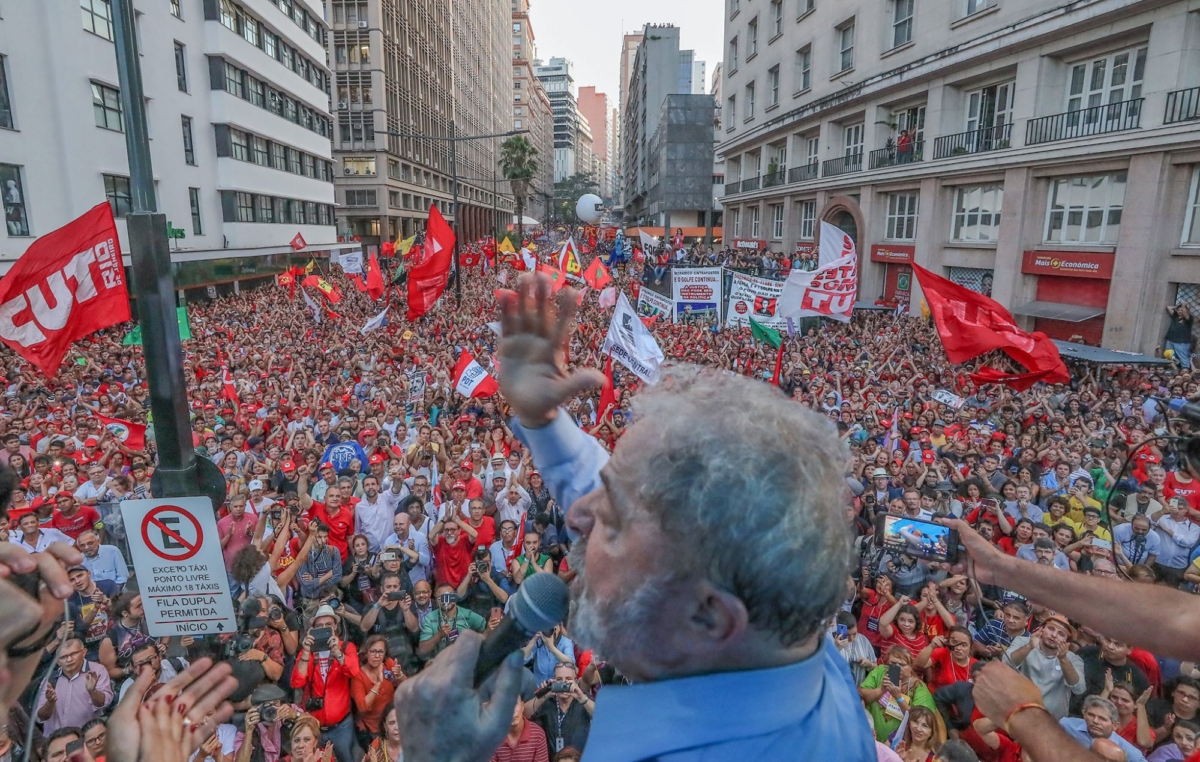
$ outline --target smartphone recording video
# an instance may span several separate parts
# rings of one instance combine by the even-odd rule
[[[877,519],[875,536],[876,544],[893,553],[899,553],[929,561],[954,564],[958,558],[959,539],[957,532],[943,525],[902,516],[880,515]]]

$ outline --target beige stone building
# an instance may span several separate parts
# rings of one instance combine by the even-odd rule
[[[997,299],[1031,328],[1120,350],[1150,351],[1162,341],[1168,304],[1200,301],[1200,2],[1145,0],[855,0],[727,0],[719,151],[727,161],[723,196],[726,242],[785,251],[812,251],[819,220],[835,222],[856,239],[861,259],[860,300],[894,303],[920,300],[912,262]]]
[[[388,132],[449,137],[453,120],[459,136],[501,133],[512,129],[512,79],[509,72],[511,7],[508,0],[454,3],[449,0],[329,0],[329,58],[333,73],[332,102],[336,125],[332,148],[336,163],[337,227],[342,238],[357,237],[369,245],[413,234],[424,227],[430,206],[435,206],[450,220],[457,219],[462,239],[469,242],[487,234],[512,214],[512,203],[496,165],[500,139],[458,143],[459,210],[453,209],[449,142],[383,135]]]

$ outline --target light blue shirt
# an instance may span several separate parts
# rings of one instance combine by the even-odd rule
[[[1069,718],[1060,719],[1060,724],[1070,735],[1087,748],[1091,747],[1093,739],[1088,733],[1086,722],[1083,718]],[[1144,754],[1135,746],[1119,735],[1114,731],[1107,739],[1114,742],[1124,750],[1127,756],[1128,762],[1147,762]]]
[[[706,762],[769,759],[820,760],[824,762],[876,762],[877,756],[863,706],[848,668],[829,638],[824,637],[816,654],[800,662],[770,669],[718,673],[626,686],[606,686],[600,691],[584,756],[585,762]],[[594,438],[584,434],[561,409],[553,422],[539,429],[525,430],[515,419],[509,423],[515,435],[530,449],[552,497],[568,511],[577,499],[600,486],[599,472],[609,456]]]
[[[97,549],[97,554],[95,558],[83,557],[82,566],[88,570],[95,581],[112,581],[119,585],[124,585],[128,578],[128,568],[118,548],[112,545],[100,544]]]
[[[407,541],[411,539],[415,547],[413,549],[418,555],[418,560],[408,572],[410,580],[414,585],[418,582],[430,580],[431,551],[427,537],[416,528],[410,525],[406,539],[402,542],[394,531],[381,543],[384,549],[401,545],[407,546]],[[400,553],[402,562],[408,560],[408,555]]]
[[[542,643],[537,644],[526,663],[531,668],[538,685],[548,680],[552,680],[554,676],[554,669],[559,662],[557,657],[552,653],[543,641]],[[574,664],[575,656],[575,650],[574,643],[565,636],[561,636],[554,644],[556,648]]]

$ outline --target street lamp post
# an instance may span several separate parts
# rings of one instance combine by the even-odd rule
[[[450,137],[388,131],[383,133],[390,137],[444,141],[449,142],[451,147],[450,164],[450,172],[452,176],[452,201],[454,209],[454,219],[453,228],[455,235],[455,242],[452,257],[455,276],[456,305],[461,307],[461,274],[459,266],[460,211],[459,206],[459,182],[457,172],[457,146],[458,142],[510,137],[522,134],[527,134],[530,130],[513,130],[503,133],[469,136],[458,136],[455,123],[452,119],[450,123]]]

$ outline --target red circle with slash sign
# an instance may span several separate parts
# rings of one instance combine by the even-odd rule
[[[157,556],[165,560],[178,562],[188,560],[197,554],[202,546],[203,534],[199,523],[190,513],[176,506],[161,506],[149,512],[142,521],[141,535],[148,549]],[[167,513],[181,517],[190,523],[195,533],[195,541],[188,541],[177,531],[162,520],[161,516]],[[157,528],[159,537],[157,542],[151,539],[151,527]],[[173,541],[174,545],[169,544]]]

